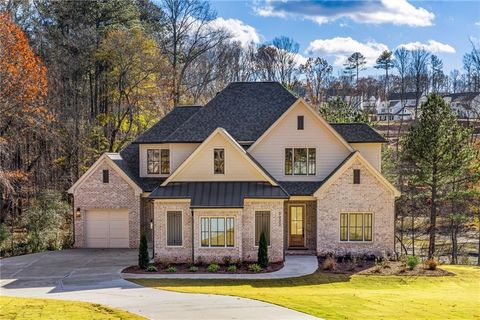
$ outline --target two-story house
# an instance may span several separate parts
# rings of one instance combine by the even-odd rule
[[[394,248],[394,200],[400,193],[381,175],[381,146],[387,141],[366,124],[329,124],[302,99],[296,97],[277,82],[231,83],[204,106],[178,106],[119,153],[106,153],[68,190],[74,197],[75,247],[138,247],[141,232],[147,233],[153,244],[156,259],[177,262],[220,260],[224,256],[250,261],[256,260],[260,233],[266,233],[271,261],[281,261],[289,250],[301,250],[315,254],[337,253],[372,254],[391,253]]]

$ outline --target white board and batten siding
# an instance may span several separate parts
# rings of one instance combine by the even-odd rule
[[[177,143],[173,144],[141,144],[139,148],[139,157],[140,177],[166,177],[176,170],[199,145],[198,143]],[[147,149],[170,149],[170,174],[147,174]]]
[[[189,159],[189,164],[175,176],[174,181],[265,181],[265,177],[261,175],[255,167],[246,159],[246,155],[241,153],[226,136],[219,133],[210,139],[194,157]],[[214,148],[223,148],[225,153],[225,174],[214,174]]]
[[[317,181],[322,180],[332,172],[350,153],[344,144],[336,138],[334,134],[313,115],[311,113],[303,103],[299,103],[274,127],[262,141],[251,150],[252,156],[275,178],[280,181]],[[285,148],[316,148],[316,175],[285,175]],[[297,130],[297,116],[304,116],[304,130]]]
[[[86,212],[85,231],[87,248],[129,248],[129,213],[127,209],[93,209]]]
[[[382,143],[351,143],[351,145],[354,149],[359,151],[366,160],[376,169],[380,172],[381,172],[381,153]]]

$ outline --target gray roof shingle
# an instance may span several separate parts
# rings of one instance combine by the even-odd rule
[[[173,132],[195,114],[203,107],[199,106],[180,106],[175,108],[149,129],[142,134],[133,141],[133,143],[157,143],[162,142],[167,139],[172,132]]]
[[[225,89],[220,92],[193,116],[186,121],[167,137],[163,140],[167,142],[201,142],[207,138],[216,128],[222,127],[238,141],[255,141],[298,99],[278,82],[235,82],[228,85]]]
[[[149,196],[149,198],[158,199],[171,199],[186,198],[191,199],[191,208],[242,208],[245,198],[282,199],[288,199],[288,194],[279,186],[273,186],[269,183],[265,182],[173,182],[163,186],[158,186]]]
[[[371,142],[384,143],[388,142],[387,140],[371,127],[367,124],[363,123],[329,123],[347,142],[352,143],[362,143]]]

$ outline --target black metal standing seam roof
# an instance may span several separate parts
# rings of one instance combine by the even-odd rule
[[[149,198],[158,199],[191,199],[191,208],[243,208],[244,198],[273,199],[289,199],[288,194],[279,186],[274,186],[266,182],[226,182],[175,182],[169,183],[165,186],[158,186],[149,196]]]
[[[235,82],[228,85],[225,89],[220,92],[202,108],[167,137],[163,139],[167,142],[203,142],[217,127],[222,127],[238,141],[255,141],[298,99],[278,82]]]
[[[329,123],[347,142],[352,143],[366,143],[371,142],[384,143],[388,142],[387,140],[371,127],[367,124],[363,123]]]

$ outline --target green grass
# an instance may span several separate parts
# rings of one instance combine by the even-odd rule
[[[0,319],[30,320],[37,319],[82,319],[109,320],[118,319],[139,320],[146,318],[123,311],[96,304],[72,301],[65,301],[46,299],[37,299],[0,296]]]
[[[272,303],[327,319],[480,319],[480,268],[463,266],[444,266],[443,268],[455,274],[454,276],[437,277],[417,276],[413,277],[344,275],[328,274],[318,272],[312,275],[294,279],[272,280],[207,280],[137,279],[132,281],[145,286],[180,292],[229,295],[255,299]]]

